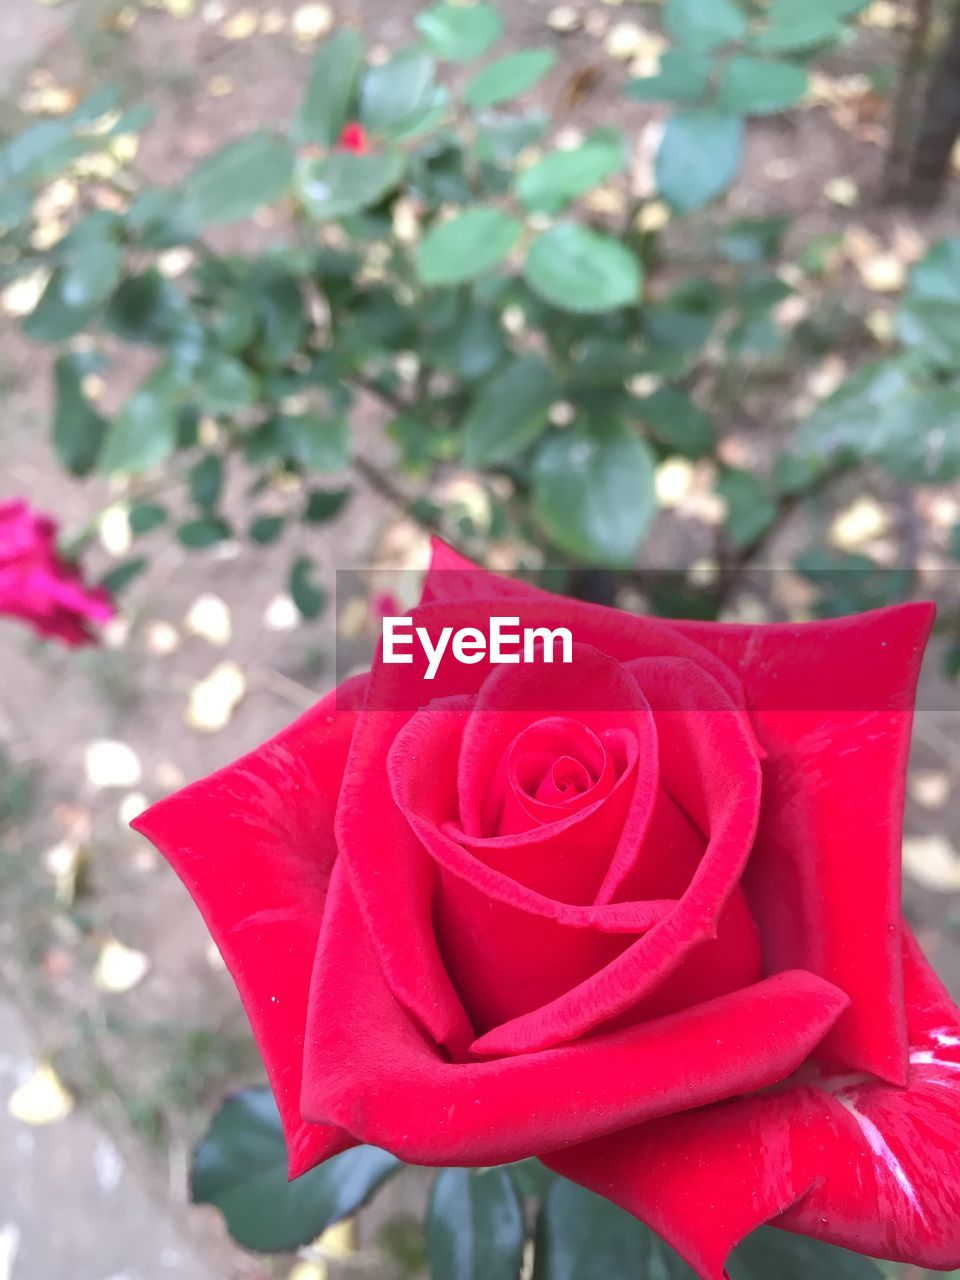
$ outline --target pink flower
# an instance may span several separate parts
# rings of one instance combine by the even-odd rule
[[[86,586],[78,568],[61,557],[56,546],[57,522],[47,515],[34,511],[22,499],[0,504],[0,614],[27,620],[41,635],[55,637],[71,647],[97,643],[90,623],[105,623],[116,612],[107,591]]]
[[[368,154],[371,150],[370,138],[364,127],[357,121],[346,123],[339,137],[337,144],[337,149],[360,155]]]

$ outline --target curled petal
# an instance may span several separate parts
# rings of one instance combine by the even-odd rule
[[[284,1125],[292,1174],[299,1174],[353,1143],[340,1129],[302,1122],[299,1106],[308,989],[336,851],[333,835],[333,819],[340,779],[356,719],[355,709],[363,695],[364,680],[357,680],[330,695],[279,736],[237,762],[153,806],[132,824],[167,857],[195,901],[236,983],[266,1067]]]

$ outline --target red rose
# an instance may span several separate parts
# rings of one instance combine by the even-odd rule
[[[34,511],[22,500],[0,504],[0,613],[26,620],[42,635],[56,637],[71,647],[95,643],[96,639],[90,624],[107,622],[115,611],[106,591],[86,586],[77,567],[61,558],[56,545],[58,526],[52,518]]]
[[[364,127],[358,122],[349,122],[343,127],[337,142],[337,149],[360,155],[367,154],[371,151],[371,144],[369,136]]]
[[[873,1254],[944,1268],[960,1264],[960,1016],[900,918],[901,818],[914,689],[933,609],[912,605],[824,623],[763,627],[663,622],[562,599],[476,571],[440,545],[414,622],[435,641],[445,626],[487,628],[491,617],[519,617],[524,627],[571,630],[572,666],[442,663],[434,681],[422,682],[424,667],[375,664],[258,752],[153,808],[135,824],[168,855],[197,901],[240,988],[285,1122],[293,1175],[361,1140],[422,1164],[487,1165],[531,1156],[626,1207],[662,1234],[708,1280],[720,1277],[729,1249],[764,1221]]]

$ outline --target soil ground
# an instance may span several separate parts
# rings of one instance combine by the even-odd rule
[[[29,1016],[0,1003],[0,1104],[33,1059],[53,1059],[83,1112],[41,1131],[0,1114],[0,1280],[112,1280],[287,1275],[292,1260],[259,1261],[232,1249],[213,1213],[185,1206],[186,1153],[217,1099],[233,1085],[260,1078],[236,995],[185,893],[165,866],[124,825],[131,808],[234,758],[282,727],[332,681],[334,638],[331,621],[277,631],[266,623],[293,553],[290,541],[254,554],[190,554],[167,546],[132,595],[130,627],[111,632],[111,648],[77,657],[34,643],[13,627],[0,626],[0,733],[17,776],[32,780],[33,801],[0,838],[0,974]],[[242,10],[291,18],[296,3],[202,5],[183,21],[153,6],[123,35],[107,20],[121,5],[79,0],[51,9],[29,0],[1,0],[0,86],[14,102],[33,71],[82,90],[112,77],[155,105],[157,123],[147,134],[137,163],[157,181],[176,182],[203,154],[253,126],[286,120],[297,104],[309,56],[283,32],[227,40],[222,23]],[[757,126],[735,204],[743,213],[795,212],[803,234],[841,231],[852,219],[888,244],[902,233],[928,240],[956,225],[958,198],[922,222],[868,204],[850,215],[822,195],[827,179],[848,174],[868,193],[879,169],[877,144],[819,110]],[[51,392],[45,360],[2,320],[0,372],[5,404],[0,431],[0,497],[21,492],[78,528],[109,499],[98,483],[68,483],[54,464],[46,444]],[[590,29],[565,38],[547,30],[543,0],[506,4],[510,41],[555,46],[562,58],[545,96],[556,107],[572,73],[596,66],[600,85],[569,120],[580,126],[613,118],[639,136],[657,113],[618,97],[623,70],[602,53],[606,34],[615,23],[649,17],[648,6],[575,4]],[[960,826],[960,696],[931,662],[918,716],[908,834],[957,840]],[[907,882],[905,906],[936,966],[960,995],[960,897],[938,871],[932,844]],[[387,531],[412,544],[386,503],[366,493],[329,532],[308,539],[329,588],[336,568],[375,562]],[[204,735],[186,727],[185,714],[192,686],[225,659],[241,666],[248,689],[226,730]],[[412,34],[413,0],[342,0],[333,7],[339,19],[363,25],[374,41],[395,48]],[[107,994],[95,983],[96,960],[112,938],[148,957],[149,970],[131,992]],[[140,775],[114,787],[95,787],[86,776],[87,749],[98,740],[119,741],[133,751]],[[212,591],[229,606],[232,636],[223,646],[189,633],[184,620],[197,597]],[[370,1242],[385,1218],[408,1213],[415,1188],[393,1192],[364,1237]],[[87,858],[76,886],[63,869],[62,849],[82,847]],[[363,1255],[353,1265],[400,1276],[401,1263]],[[367,406],[357,429],[376,448],[376,410]],[[5,1273],[4,1248],[13,1222],[21,1242]],[[159,652],[158,635],[176,638],[176,652]],[[72,1253],[88,1270],[56,1262]],[[59,1229],[46,1231],[52,1204]]]

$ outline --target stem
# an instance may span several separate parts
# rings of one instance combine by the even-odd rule
[[[915,0],[914,19],[907,48],[902,62],[896,95],[891,107],[892,116],[891,133],[883,181],[884,198],[888,201],[894,199],[903,189],[905,168],[908,162],[911,135],[915,124],[917,99],[932,24],[934,9],[933,0]]]
[[[924,208],[933,207],[942,196],[948,177],[952,152],[960,136],[960,5],[955,10],[947,40],[930,81],[919,129],[913,149],[905,195],[914,206]]]

